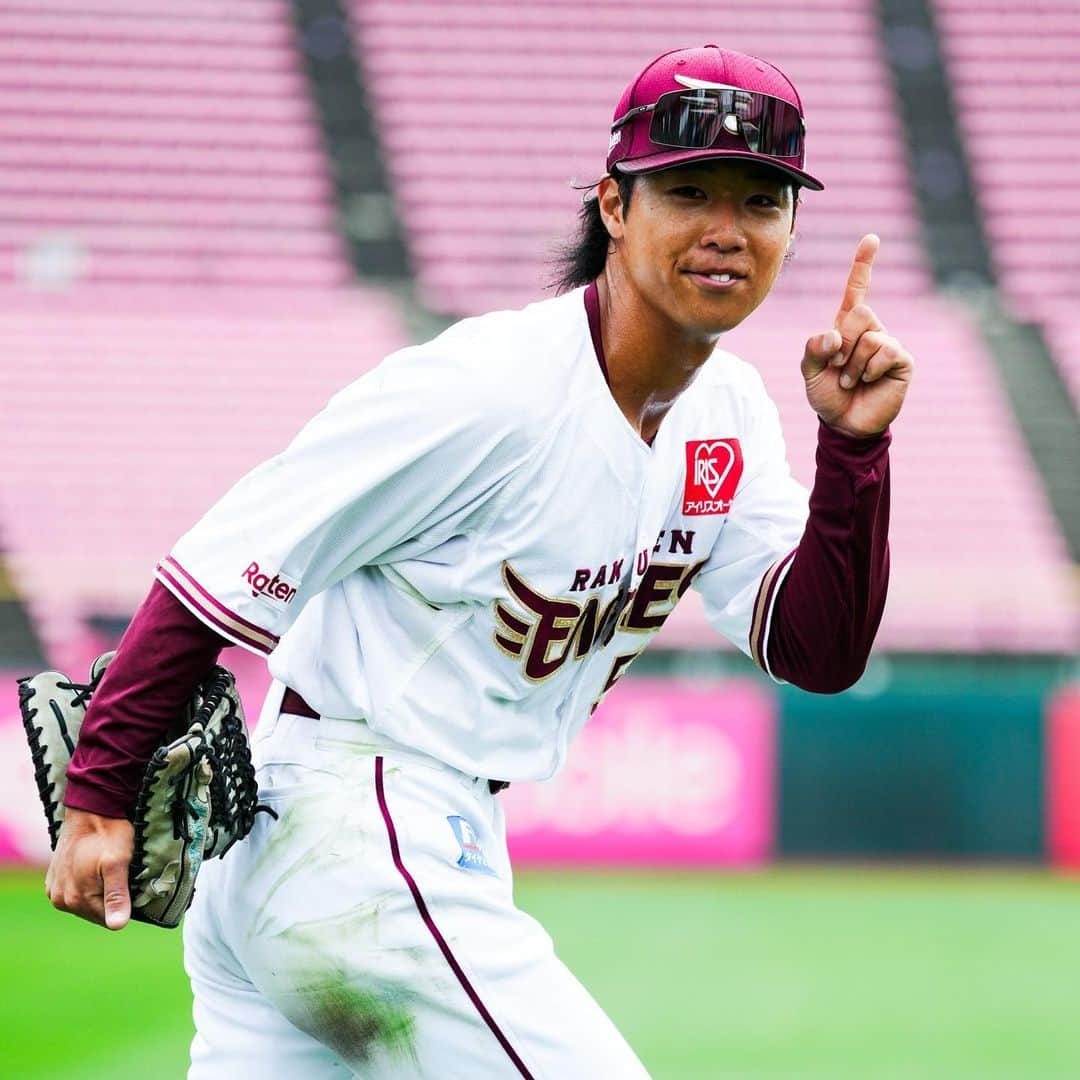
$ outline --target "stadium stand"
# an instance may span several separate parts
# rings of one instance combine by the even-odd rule
[[[1080,351],[1067,345],[1076,339],[1068,324],[1074,317],[1080,295],[1080,72],[1076,61],[1080,47],[1080,7],[1072,0],[1041,0],[1024,7],[1002,0],[935,0],[935,12],[967,152],[976,182],[1001,289],[1018,316],[1044,324],[1075,401],[1080,402]]]
[[[388,295],[353,285],[334,219],[325,163],[283,2],[193,0],[181,7],[133,0],[10,0],[0,8],[0,236],[8,271],[0,277],[0,454],[20,465],[0,478],[0,507],[12,576],[28,599],[48,652],[77,635],[89,614],[127,615],[148,586],[150,568],[171,542],[243,471],[278,448],[333,392],[407,339]],[[778,8],[724,12],[724,44],[775,58],[804,90],[811,133],[810,166],[829,186],[823,195],[807,194],[799,219],[798,251],[767,307],[723,344],[758,365],[781,410],[799,478],[810,478],[814,431],[796,370],[806,335],[829,324],[855,240],[869,230],[884,238],[873,303],[922,361],[917,384],[899,426],[895,469],[893,586],[880,642],[893,649],[1069,651],[1077,635],[1063,543],[977,333],[961,309],[934,295],[870,0],[785,0]],[[715,36],[714,13],[639,3],[422,3],[411,0],[350,0],[360,53],[422,298],[437,312],[458,315],[542,297],[551,249],[571,234],[579,196],[565,181],[597,178],[612,106],[628,74],[663,43],[686,44]],[[700,608],[689,602],[663,632],[669,646],[710,647]]]
[[[278,449],[339,388],[407,340],[392,299],[375,289],[355,286],[337,226],[325,160],[285,0],[192,0],[181,5],[148,0],[6,0],[0,7],[0,253],[0,460],[19,463],[0,476],[0,509],[11,572],[51,657],[69,652],[91,616],[126,618],[149,586],[154,564],[176,538],[243,472]]]
[[[334,222],[331,191],[292,35],[287,2],[192,0],[181,5],[133,0],[7,0],[0,9],[0,279],[44,287],[78,283],[154,282],[173,285],[281,285],[322,288],[347,282],[351,276]]]
[[[1080,412],[1080,329],[1075,320],[1075,306],[1072,311],[1064,307],[1047,312],[1044,328],[1049,344],[1058,362],[1075,408]]]
[[[0,481],[0,520],[4,520],[11,572],[27,597],[48,650],[71,638],[88,615],[128,616],[148,589],[155,563],[187,528],[246,471],[281,448],[333,393],[403,343],[405,335],[394,308],[378,291],[258,293],[236,289],[208,295],[151,289],[132,296],[130,289],[76,289],[62,296],[20,297],[17,306],[0,290],[0,348],[4,357],[0,387],[0,460],[21,463]]]

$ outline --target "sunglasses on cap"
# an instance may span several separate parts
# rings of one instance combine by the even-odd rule
[[[640,114],[653,111],[649,139],[655,145],[691,149],[705,149],[714,146],[724,134],[741,136],[751,153],[780,158],[800,158],[802,154],[805,124],[798,108],[788,101],[772,96],[731,87],[710,87],[664,93],[653,103],[633,108],[613,123],[611,130],[616,131]]]

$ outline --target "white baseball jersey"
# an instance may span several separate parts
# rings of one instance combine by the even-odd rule
[[[335,396],[282,453],[249,473],[187,533],[158,568],[158,577],[191,611],[235,643],[268,654],[270,671],[324,716],[365,720],[374,731],[472,775],[515,781],[549,778],[562,764],[568,744],[604,693],[650,640],[689,586],[701,591],[711,625],[764,665],[770,604],[805,524],[808,494],[789,474],[778,416],[754,368],[718,350],[665,417],[652,446],[645,444],[616,405],[596,353],[581,289],[561,297],[460,322],[429,343],[399,351]]]

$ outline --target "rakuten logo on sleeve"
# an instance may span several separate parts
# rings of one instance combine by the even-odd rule
[[[251,596],[269,601],[277,606],[285,606],[293,600],[299,583],[278,572],[272,576],[262,571],[257,562],[252,562],[242,573],[242,578],[251,586]]]
[[[682,514],[687,515],[727,514],[743,471],[743,462],[739,440],[735,438],[687,441],[686,446],[686,471]]]

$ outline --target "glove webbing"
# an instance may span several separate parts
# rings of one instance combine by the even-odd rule
[[[258,802],[257,784],[242,719],[237,713],[229,693],[233,679],[225,669],[216,666],[200,687],[189,731],[199,733],[200,737],[186,772],[172,781],[174,792],[170,805],[174,838],[189,843],[194,839],[190,830],[193,820],[186,804],[188,793],[178,782],[191,776],[204,759],[213,770],[210,782],[211,812],[206,826],[207,836],[203,858],[219,857],[251,831],[257,813],[266,812],[276,819],[278,815],[272,808]],[[134,840],[129,879],[134,884],[147,869],[148,839],[148,814],[156,774],[167,765],[168,747],[160,747],[147,767],[133,812]],[[210,721],[225,701],[228,712],[215,724]]]
[[[211,782],[211,815],[209,824],[212,830],[225,830],[229,840],[223,847],[215,843],[211,855],[220,857],[238,840],[251,832],[257,812],[266,812],[277,818],[276,812],[266,805],[258,803],[257,783],[242,720],[233,707],[229,697],[229,709],[216,730],[210,730],[210,744],[207,751],[213,770]],[[197,722],[209,705],[209,716],[217,708],[215,703],[224,697],[230,683],[230,676],[222,671],[213,676],[205,687],[206,701],[196,716]]]
[[[63,819],[57,814],[61,801],[53,797],[56,793],[56,780],[49,780],[50,765],[45,759],[46,749],[40,740],[44,729],[33,722],[39,710],[30,704],[36,693],[30,685],[30,676],[18,680],[20,712],[25,733],[30,747],[36,785],[42,801],[48,824],[50,847],[54,851]],[[73,692],[72,707],[78,708],[86,706],[105,672],[103,667],[89,683],[58,682],[54,685],[61,689]],[[68,729],[64,714],[56,701],[48,701],[49,706],[56,720],[59,732],[68,752],[69,757],[75,753],[75,743]]]

